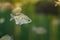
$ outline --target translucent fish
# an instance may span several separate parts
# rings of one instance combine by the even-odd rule
[[[33,21],[27,16],[21,13],[19,15],[15,15],[11,14],[12,19],[11,17],[10,21],[15,20],[15,23],[20,25],[25,24],[27,24]]]
[[[1,40],[13,40],[11,36],[7,35],[6,35],[1,38],[0,39]]]
[[[32,29],[33,32],[37,34],[46,34],[47,32],[46,28],[42,27],[39,27],[33,26]]]

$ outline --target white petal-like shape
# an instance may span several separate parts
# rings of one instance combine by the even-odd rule
[[[6,35],[1,38],[0,39],[1,40],[13,40],[11,36],[7,35]]]

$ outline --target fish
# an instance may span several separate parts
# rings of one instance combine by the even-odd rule
[[[15,23],[20,25],[25,24],[31,23],[32,21],[29,17],[22,13],[21,13],[18,15],[9,14],[11,15],[11,17],[10,21],[15,20]]]

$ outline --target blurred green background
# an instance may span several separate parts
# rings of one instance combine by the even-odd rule
[[[11,22],[9,20],[10,19],[10,13],[12,12],[9,10],[8,11],[4,11],[3,13],[0,12],[0,18],[3,18],[6,19],[5,22],[2,24],[0,23],[0,37],[4,36],[4,35],[8,34],[9,35],[13,36],[13,38],[14,40],[60,40],[60,26],[58,21],[58,24],[52,24],[53,21],[56,23],[56,21],[53,20],[59,20],[60,17],[60,14],[58,16],[55,16],[55,15],[44,15],[44,14],[39,14],[39,13],[37,13],[34,11],[35,10],[35,6],[33,5],[38,2],[39,0],[0,0],[2,2],[2,1],[9,1],[9,2],[14,3],[14,2],[20,2],[24,4],[24,6],[22,8],[23,9],[23,13],[31,18],[32,22],[30,24],[25,24],[20,26],[20,25],[16,25],[15,22]],[[47,32],[43,34],[37,34],[33,31],[33,28],[35,25],[36,27],[42,27],[45,28]],[[41,0],[41,1],[45,1],[45,2],[52,2],[53,0]],[[59,9],[60,7],[58,9],[58,12],[60,13],[59,11],[60,11],[60,9]],[[24,3],[27,3],[27,4],[24,4]],[[28,2],[28,3],[27,3]]]

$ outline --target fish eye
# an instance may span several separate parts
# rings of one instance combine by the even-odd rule
[[[30,21],[29,19],[28,21]]]

